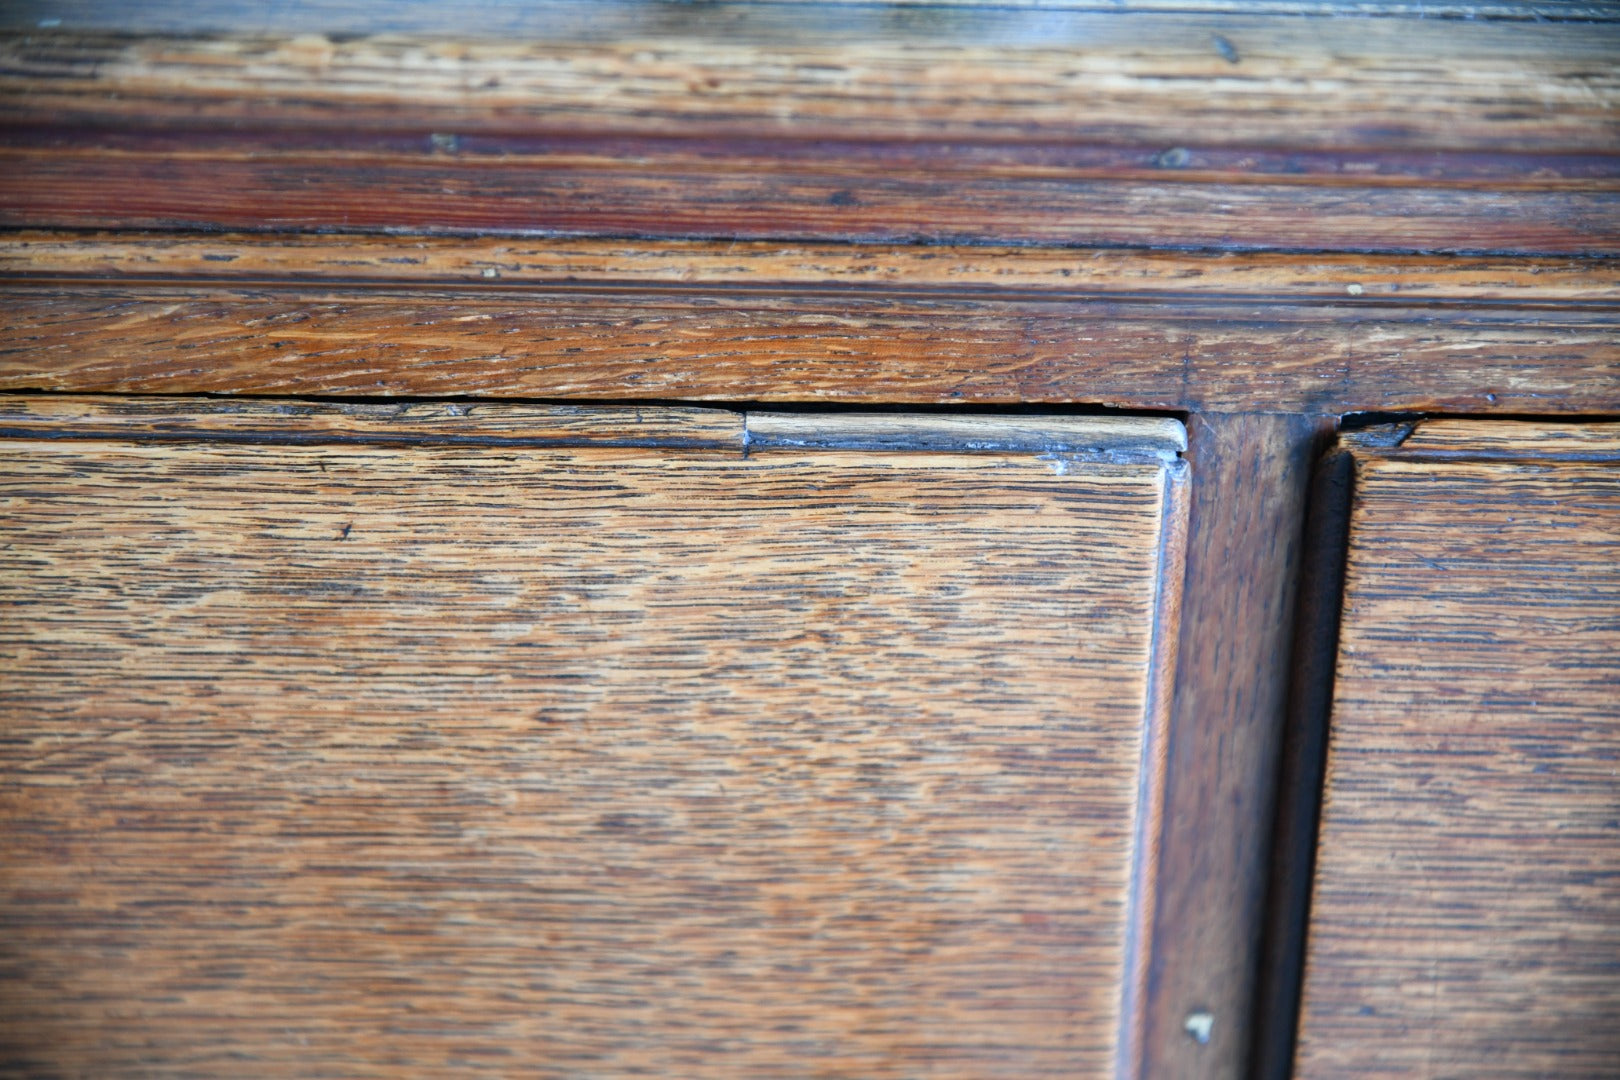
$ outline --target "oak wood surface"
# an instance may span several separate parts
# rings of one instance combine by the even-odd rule
[[[1483,413],[1620,412],[1620,318],[1610,306],[1395,306],[1362,302],[1285,304],[1235,298],[1165,303],[1147,299],[862,295],[741,295],[723,290],[597,294],[565,290],[480,291],[295,285],[17,282],[6,286],[0,314],[0,388],[89,392],[194,394],[454,396],[803,402],[974,403],[1088,403],[1147,409],[1324,413],[1437,409]]]
[[[1122,1051],[1136,889],[1151,888],[1151,866],[1137,865],[1138,832],[1153,833],[1155,663],[1175,625],[1156,598],[1174,592],[1177,465],[1058,461],[1032,455],[664,448],[607,445],[636,426],[634,409],[605,416],[594,444],[576,410],[374,411],[323,405],[301,418],[224,401],[190,437],[176,437],[166,403],[105,403],[107,430],[82,402],[57,420],[85,439],[4,439],[0,649],[6,674],[0,792],[0,1043],[20,1074],[466,1075],[974,1075],[1107,1074]],[[424,445],[288,444],[286,425],[319,429],[424,426]],[[428,445],[453,426],[555,432],[560,421],[581,446]],[[42,427],[56,401],[12,407]],[[163,441],[118,437],[158,423]],[[254,443],[222,438],[240,420]]]
[[[1368,431],[1351,443],[1357,471],[1296,1076],[1339,1076],[1608,1077],[1620,1059],[1620,673],[1616,619],[1620,612],[1620,467],[1616,424],[1549,436],[1551,427],[1427,422],[1401,444],[1404,429],[1393,429],[1383,450]],[[1464,450],[1475,433],[1480,447],[1498,458],[1511,448],[1516,460],[1470,460],[1431,454]],[[1572,445],[1588,442],[1593,460],[1568,460]]]

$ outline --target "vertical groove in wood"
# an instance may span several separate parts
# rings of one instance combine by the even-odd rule
[[[1246,1066],[1270,831],[1275,763],[1282,727],[1298,552],[1311,459],[1330,421],[1297,415],[1202,414],[1189,422],[1190,520],[1174,699],[1170,710],[1154,926],[1150,943],[1141,1077],[1237,1078]]]
[[[1353,478],[1352,455],[1336,450],[1317,463],[1311,483],[1290,676],[1287,723],[1279,770],[1277,810],[1254,1026],[1253,1080],[1288,1080],[1291,1069],[1308,922],[1310,890],[1333,686]]]

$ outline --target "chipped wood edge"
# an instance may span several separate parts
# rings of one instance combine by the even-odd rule
[[[1186,449],[1186,432],[1179,420],[1154,417],[1074,416],[930,415],[875,413],[750,413],[745,417],[749,453],[779,449],[905,450],[994,453],[1030,453],[1110,458],[1153,458],[1169,462]]]
[[[1370,427],[1340,434],[1340,445],[1360,457],[1381,457],[1430,460],[1497,460],[1602,461],[1620,460],[1620,422],[1554,422],[1535,420],[1425,419]]]

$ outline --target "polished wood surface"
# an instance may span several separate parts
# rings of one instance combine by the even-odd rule
[[[1139,464],[1102,452],[1033,453],[806,450],[718,442],[743,419],[625,410],[588,418],[573,410],[212,402],[189,434],[177,431],[176,403],[26,401],[8,403],[0,573],[6,682],[0,789],[0,1018],[6,1054],[23,1074],[528,1075],[1101,1075],[1127,1052],[1138,908],[1154,882],[1138,836],[1152,837],[1166,636],[1173,636],[1181,475],[1173,442],[1147,440]],[[1069,431],[1141,424],[1070,417]]]
[[[1438,421],[1361,433],[1349,442],[1356,460],[1355,493],[1296,1075],[1314,1077],[1610,1077],[1620,1059],[1620,542],[1620,426],[1485,425]],[[1471,446],[1488,452],[1491,461],[1462,457]],[[1589,460],[1569,458],[1583,444]]]

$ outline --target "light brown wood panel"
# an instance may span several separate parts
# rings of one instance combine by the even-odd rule
[[[1416,429],[1373,430],[1348,440],[1356,460],[1340,647],[1297,1057],[1297,1076],[1319,1077],[1611,1077],[1620,1063],[1620,486],[1619,425],[1555,426],[1427,422]],[[1471,444],[1497,460],[1462,459]],[[1568,459],[1583,441],[1590,460]]]
[[[0,1043],[22,1074],[167,1075],[686,1075],[859,1076],[1104,1075],[1129,1054],[1136,940],[1153,869],[1137,852],[1153,834],[1161,684],[1173,649],[1181,467],[1160,433],[1133,464],[1109,455],[627,447],[634,416],[608,415],[580,446],[294,444],[284,426],[231,442],[229,401],[187,438],[86,411],[58,418],[67,439],[34,430],[0,442],[0,661],[6,673],[0,767]],[[493,409],[424,417],[430,440],[487,426],[510,438],[523,424]],[[311,421],[331,441],[341,409]]]

